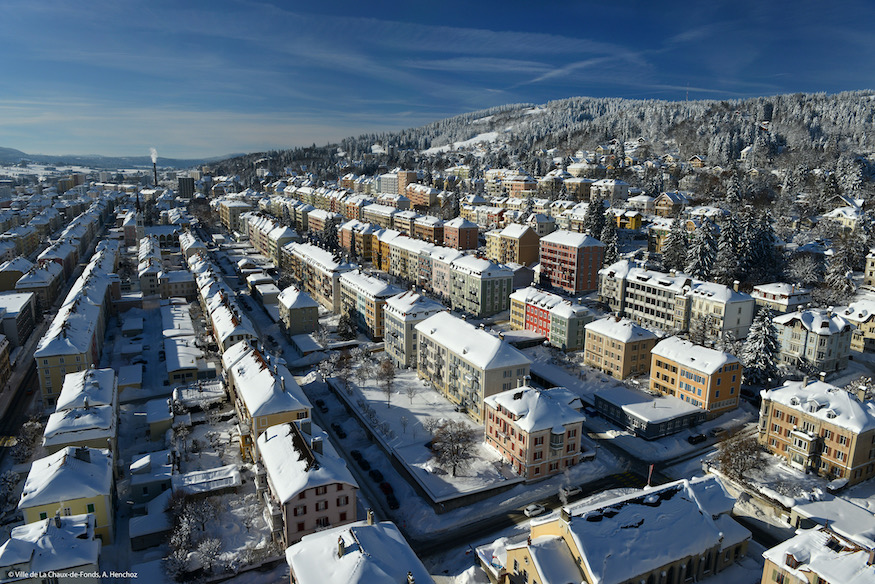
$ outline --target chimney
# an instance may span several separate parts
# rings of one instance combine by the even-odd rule
[[[154,185],[156,189],[158,185],[157,166],[157,162],[153,162],[153,169]]]
[[[413,575],[411,571],[408,571],[407,576],[407,584],[415,584],[415,580]]]
[[[367,524],[370,525],[374,525],[374,514],[373,509],[368,508],[370,509],[367,509]]]
[[[286,385],[284,376],[280,376],[280,382],[282,391],[285,392],[286,388]]]
[[[90,457],[90,450],[86,447],[77,447],[74,452],[74,458],[89,463],[91,462]]]
[[[310,418],[305,418],[300,421],[300,428],[301,432],[308,435],[312,433],[312,426]]]
[[[323,453],[322,441],[322,437],[312,437],[310,444],[311,449],[314,453],[321,454]]]
[[[871,566],[871,565],[875,564],[875,549],[870,549],[869,552],[867,561],[867,565]]]
[[[733,283],[733,290],[738,293],[740,284],[739,280],[734,280]]]
[[[803,388],[807,386],[809,382],[809,376],[807,375],[803,376],[802,385]]]
[[[345,544],[343,540],[342,536],[338,536],[338,558],[342,558],[344,556],[345,550]]]
[[[60,510],[59,510],[55,512],[54,520],[55,526],[60,529],[61,527],[61,521]]]
[[[562,507],[560,513],[561,520],[567,522],[565,523],[570,522],[570,515],[567,508],[566,507]]]
[[[819,374],[819,378],[821,382],[825,382],[825,379],[827,374],[825,371],[821,371]]]

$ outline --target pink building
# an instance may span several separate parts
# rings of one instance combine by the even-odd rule
[[[604,244],[591,236],[575,232],[560,230],[543,237],[540,241],[540,281],[543,286],[548,284],[572,294],[577,294],[598,289],[598,271],[602,266],[604,254]]]

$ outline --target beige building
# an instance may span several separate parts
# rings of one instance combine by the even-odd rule
[[[357,319],[359,330],[374,340],[382,340],[384,333],[384,319],[383,308],[387,299],[400,293],[402,290],[378,278],[363,273],[358,270],[343,273],[340,277],[341,305],[341,311],[350,311]]]
[[[851,537],[827,526],[797,531],[795,536],[762,553],[765,560],[761,584],[824,584],[828,583],[863,584],[875,581],[875,550],[869,537]]]
[[[820,381],[809,382],[807,378],[800,382],[787,382],[784,386],[761,392],[762,399],[759,423],[759,441],[769,451],[784,458],[790,466],[807,472],[811,471],[831,479],[847,479],[850,485],[875,477],[875,403],[869,401],[861,403],[856,397],[844,390]]]
[[[239,199],[224,199],[218,203],[218,208],[221,221],[227,230],[233,233],[241,231],[240,215],[253,209],[249,203]]]
[[[483,402],[486,397],[516,387],[519,380],[529,375],[530,361],[526,356],[502,340],[457,318],[446,312],[440,312],[414,326],[419,337],[417,361],[417,372],[419,377],[428,381],[451,402],[464,408],[471,417],[482,423],[485,418]]]
[[[495,230],[486,234],[487,250],[487,258],[501,264],[512,262],[528,266],[538,262],[539,254],[539,244],[540,238],[530,226],[513,223],[501,230]]]
[[[407,291],[388,298],[384,306],[384,314],[385,332],[384,343],[386,354],[392,359],[396,366],[401,368],[416,367],[417,347],[417,339],[416,324],[435,314],[446,310],[445,306],[412,291]]]
[[[283,290],[278,297],[278,307],[280,319],[286,332],[291,335],[314,333],[318,327],[319,305],[305,292],[293,285]]]
[[[657,335],[627,319],[609,316],[586,325],[586,340],[584,358],[584,364],[600,370],[611,376],[621,379],[650,372],[651,352],[658,341]]]

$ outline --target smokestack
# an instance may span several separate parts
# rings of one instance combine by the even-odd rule
[[[157,167],[157,164],[153,161],[153,169],[154,185],[156,189],[158,185]]]

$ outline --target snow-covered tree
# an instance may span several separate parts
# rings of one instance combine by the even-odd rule
[[[343,340],[349,340],[355,338],[358,333],[358,323],[356,318],[351,309],[348,309],[343,312],[339,318],[336,333],[337,337]]]
[[[619,256],[616,226],[616,221],[614,216],[609,210],[605,214],[605,224],[598,239],[605,244],[604,257],[604,265],[610,265],[616,262]]]
[[[584,217],[583,227],[584,231],[593,237],[598,238],[601,234],[605,222],[604,207],[603,199],[594,196],[590,201]]]
[[[382,384],[387,400],[387,407],[390,407],[390,401],[396,375],[397,374],[394,362],[390,358],[386,357],[380,363],[377,374],[378,381]]]
[[[464,468],[469,465],[479,441],[476,431],[465,423],[461,421],[445,421],[434,430],[434,436],[432,442],[432,447],[437,464],[445,468],[451,469],[451,474],[455,477],[458,470]]]
[[[851,252],[848,245],[842,242],[835,247],[833,255],[828,259],[825,279],[827,285],[835,295],[834,300],[837,303],[843,303],[855,292],[856,287],[853,281],[853,273]]]
[[[685,266],[688,242],[686,233],[681,219],[677,216],[673,221],[669,232],[664,240],[662,249],[663,259],[663,263],[666,269],[682,271]]]
[[[738,246],[739,230],[737,221],[733,213],[723,222],[717,242],[717,252],[712,274],[715,280],[720,283],[726,285],[732,285],[739,275]]]
[[[824,282],[825,270],[823,256],[815,254],[800,254],[789,261],[787,272],[788,276],[791,282],[808,287]]]
[[[687,253],[687,261],[684,271],[688,274],[695,278],[703,280],[710,280],[716,259],[717,253],[717,242],[714,236],[713,226],[709,219],[705,219],[694,233],[691,243]]]
[[[771,310],[766,307],[761,307],[754,318],[742,350],[741,359],[744,366],[744,379],[747,384],[759,386],[773,385],[777,383],[779,376],[777,361],[779,350],[777,331],[773,323]]]

